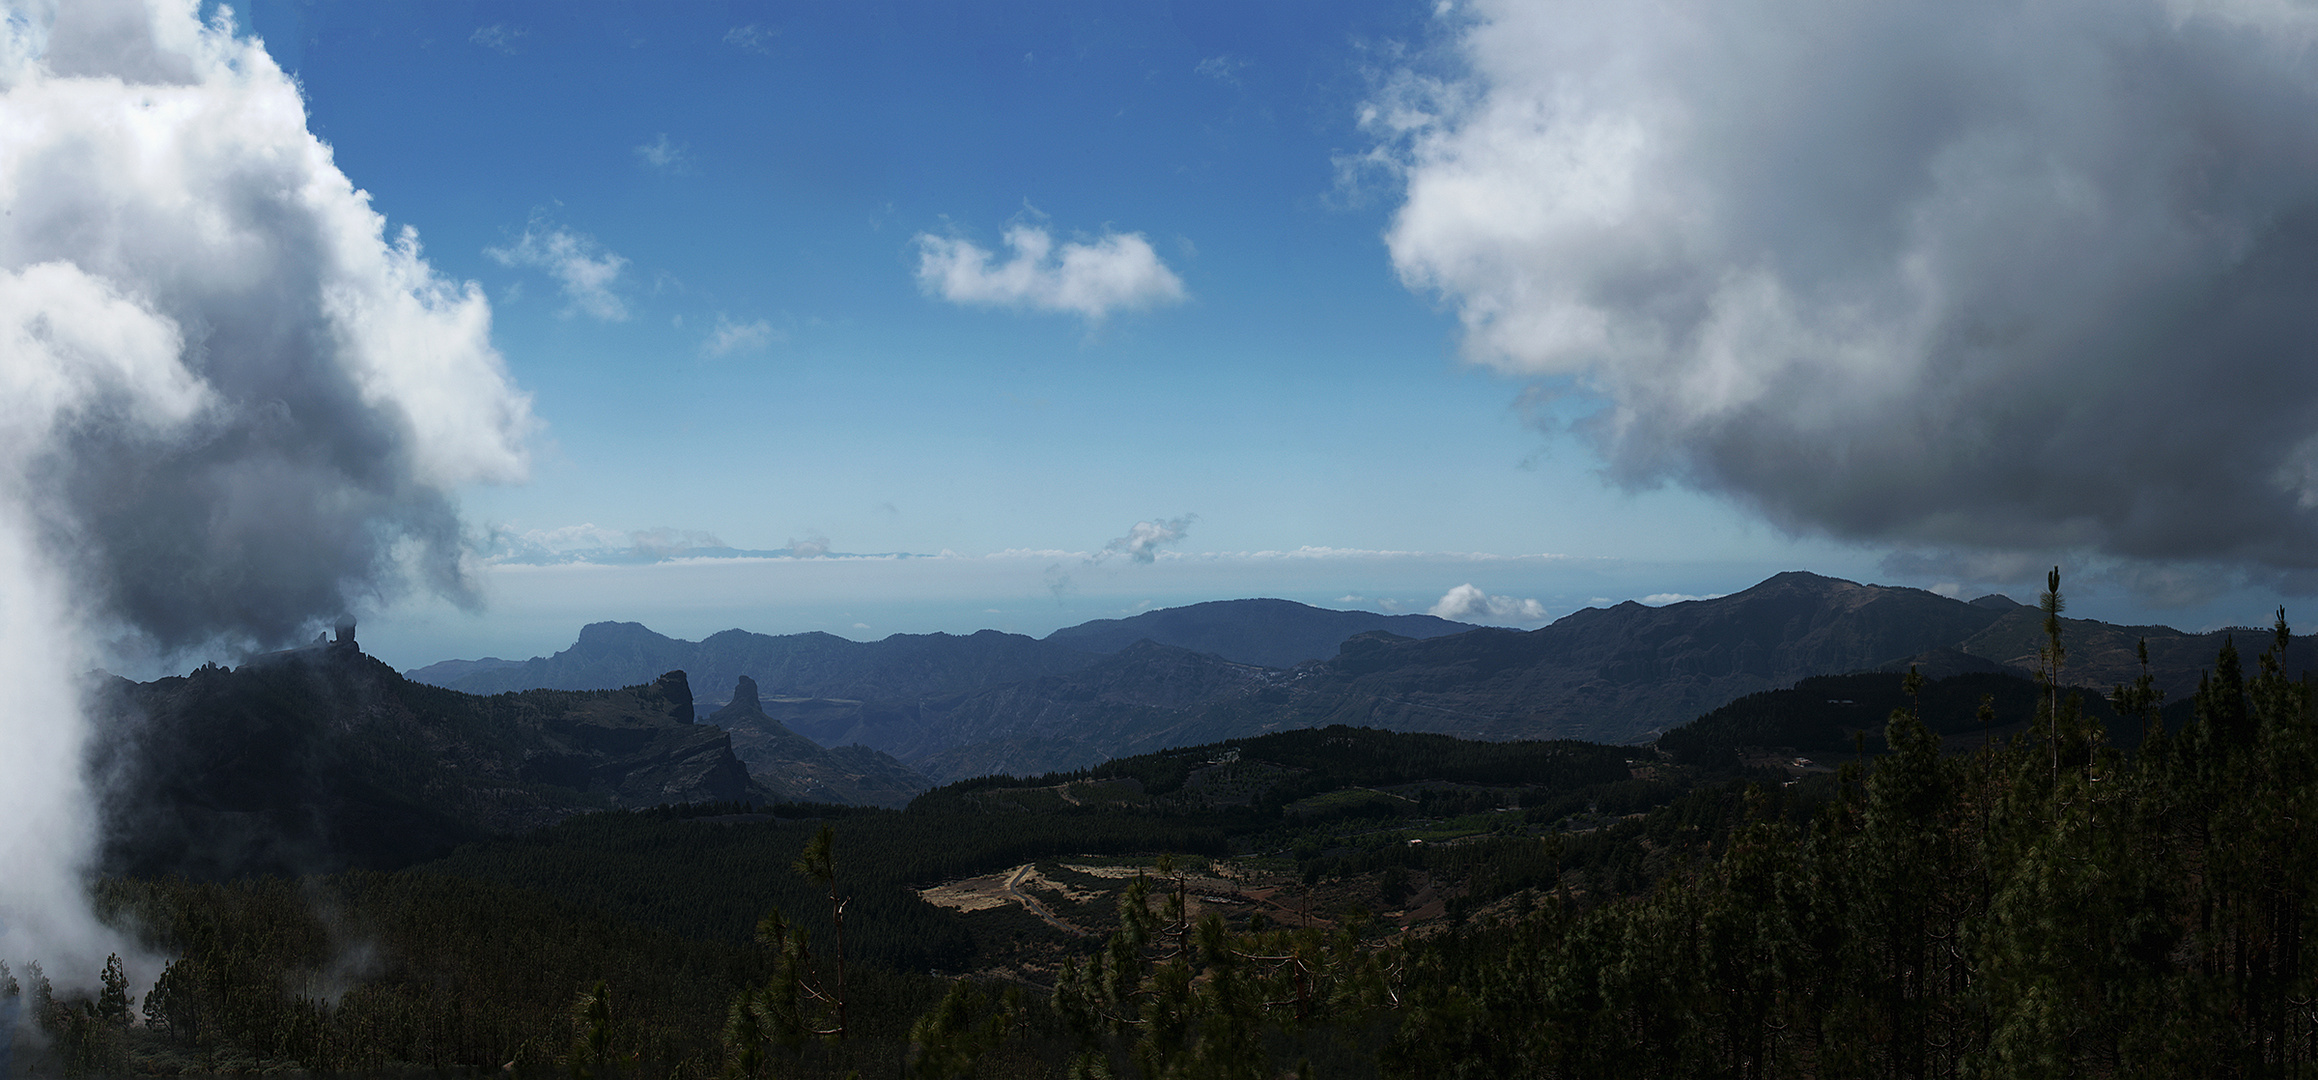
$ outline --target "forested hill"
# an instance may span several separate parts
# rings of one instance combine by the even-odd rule
[[[1911,695],[1903,673],[1873,672],[1806,678],[1790,688],[1761,692],[1740,698],[1659,737],[1654,748],[1670,762],[1714,770],[1754,764],[1799,774],[1831,771],[1834,764],[1888,752],[1885,729],[1894,710],[1913,710],[1949,754],[1975,749],[2009,739],[2034,717],[2045,691],[2033,680],[2007,671],[1965,673],[1927,680]],[[2137,747],[2143,736],[2139,719],[2120,719],[2105,696],[2077,693],[2085,716],[2101,726],[2110,745]],[[2176,728],[2187,719],[2190,699],[2174,701],[2167,720]]]
[[[92,752],[97,775],[108,777],[106,865],[121,871],[213,878],[357,867],[398,867],[484,836],[524,831],[585,811],[689,801],[774,798],[734,755],[726,732],[697,722],[690,687],[681,671],[613,691],[541,691],[481,698],[409,681],[345,641],[262,656],[234,669],[208,665],[188,675],[141,684],[106,676],[90,695],[99,726]]]

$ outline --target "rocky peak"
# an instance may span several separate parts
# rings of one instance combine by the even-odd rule
[[[685,671],[675,670],[662,675],[653,683],[652,691],[668,700],[670,707],[667,714],[673,721],[683,724],[691,724],[696,722],[693,699]]]
[[[727,710],[743,715],[764,716],[758,686],[752,678],[745,676],[738,677],[734,691],[725,709],[719,711],[720,715]]]

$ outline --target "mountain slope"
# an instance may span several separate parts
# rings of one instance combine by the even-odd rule
[[[1096,620],[1053,631],[1042,640],[1089,652],[1115,653],[1142,639],[1217,656],[1239,663],[1282,668],[1333,657],[1346,639],[1361,633],[1383,630],[1406,638],[1423,639],[1464,632],[1475,627],[1426,615],[1395,615],[1327,609],[1279,599],[1244,599],[1207,602],[1146,612],[1128,618]]]
[[[481,698],[411,682],[346,642],[264,656],[233,670],[210,666],[189,675],[140,684],[108,676],[91,691],[95,773],[108,779],[105,861],[110,870],[141,874],[177,873],[199,878],[406,865],[482,836],[527,830],[582,811],[692,801],[773,798],[751,780],[723,730],[695,723],[690,689],[681,671],[616,691],[545,691]]]
[[[710,716],[707,723],[729,732],[734,752],[747,767],[751,776],[781,797],[789,800],[900,807],[931,786],[925,777],[886,754],[857,744],[828,748],[789,729],[764,711],[754,680],[740,676],[729,703]]]
[[[1966,751],[2003,740],[2031,725],[2044,692],[2035,681],[2009,671],[1981,671],[1928,679],[1915,698],[1906,693],[1903,673],[1886,671],[1806,678],[1789,688],[1744,696],[1659,737],[1655,747],[1677,763],[1718,769],[1740,764],[1746,755],[1787,760],[1805,754],[1823,765],[1889,752],[1884,730],[1894,709],[1914,707],[1928,729],[1941,737],[1948,752]],[[2102,698],[2087,694],[2082,702],[2087,717],[2107,727],[2110,743],[2130,747],[2140,743],[2139,719],[2121,720]],[[1984,699],[1990,703],[1994,723],[1984,725],[1978,713]]]
[[[2068,655],[2061,682],[2103,694],[2115,686],[2133,681],[2140,673],[2137,645],[2146,640],[2150,657],[2150,671],[2170,702],[2182,700],[2192,695],[2202,673],[2213,666],[2222,644],[2233,639],[2243,663],[2250,671],[2255,657],[2272,645],[2270,629],[2239,628],[2192,634],[2164,626],[2129,626],[2063,618],[2063,639]],[[2034,670],[2045,637],[2040,609],[2021,606],[1957,645],[1960,651],[2026,670]],[[2284,669],[2292,674],[2318,667],[2318,640],[2301,636],[2291,640],[2284,658]]]
[[[1626,743],[1688,721],[1738,696],[1786,685],[1809,675],[1850,672],[1957,641],[2001,618],[2000,613],[1919,590],[1859,584],[1805,573],[1784,573],[1730,597],[1650,607],[1630,602],[1610,608],[1582,610],[1536,631],[1481,630],[1421,641],[1368,636],[1355,639],[1304,688],[1312,722],[1356,724],[1484,738],[1577,738]]]
[[[1111,758],[1255,733],[1273,726],[1311,726],[1300,721],[1266,723],[1265,717],[1292,703],[1289,694],[1274,692],[1296,679],[1295,673],[1231,662],[1220,657],[1147,641],[1141,641],[1080,671],[974,693],[921,701],[915,738],[896,755],[934,777],[950,779],[1001,772],[1022,774],[1078,768]]]

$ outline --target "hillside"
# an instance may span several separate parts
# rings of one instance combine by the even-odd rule
[[[754,680],[740,676],[728,703],[710,716],[707,723],[729,732],[733,749],[753,777],[780,798],[791,801],[900,807],[931,786],[925,777],[886,754],[854,743],[827,747],[793,731],[765,712]]]
[[[1386,615],[1372,612],[1323,609],[1277,598],[1215,601],[1145,612],[1127,618],[1096,620],[1053,631],[1042,640],[1089,652],[1114,653],[1145,640],[1192,651],[1212,654],[1237,663],[1282,668],[1333,658],[1344,641],[1363,632],[1382,631],[1409,638],[1423,639],[1465,632],[1476,627],[1427,615]]]
[[[2130,682],[2140,674],[2136,645],[2147,640],[2151,673],[2169,700],[2183,700],[2193,693],[2201,674],[2212,666],[2223,643],[2232,639],[2247,660],[2270,645],[2270,629],[2241,628],[2193,634],[2162,626],[2123,626],[2095,621],[2063,618],[2063,634],[2069,657],[2061,680],[2066,684],[2103,692],[2116,685]],[[2043,636],[2041,612],[2031,606],[2013,610],[1956,646],[1963,652],[2022,669],[2032,669]],[[2285,670],[2296,673],[2318,667],[2318,642],[2306,636],[2291,641],[2282,660]]]
[[[718,799],[770,799],[771,793],[751,780],[722,730],[695,722],[691,691],[682,671],[613,691],[545,691],[481,698],[411,682],[345,641],[259,657],[236,669],[207,666],[189,675],[140,684],[109,677],[92,690],[97,774],[111,778],[116,797],[108,804],[106,865],[127,872],[211,877],[404,865],[482,836],[528,830],[583,811]]]
[[[2042,691],[2036,682],[2011,672],[1972,672],[1925,680],[1919,700],[1908,697],[1900,672],[1869,672],[1803,679],[1793,687],[1747,695],[1660,736],[1654,747],[1673,763],[1722,770],[1753,761],[1774,760],[1790,772],[1813,771],[1790,766],[1796,756],[1808,757],[1816,767],[1887,752],[1884,728],[1894,710],[1916,707],[1925,726],[1940,738],[1943,753],[1960,753],[2001,741],[2024,729],[2035,715]],[[2121,721],[2104,697],[2087,693],[2081,699],[2085,714],[2105,726],[2110,744],[2130,748],[2141,743],[2139,721]],[[1985,724],[1979,714],[1984,699],[1990,705],[1994,720]],[[2183,717],[2168,718],[2177,726]]]

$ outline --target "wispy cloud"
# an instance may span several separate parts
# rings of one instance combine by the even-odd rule
[[[500,24],[477,28],[470,36],[469,43],[510,55],[517,53],[520,40],[528,35],[529,31]]]
[[[750,52],[763,54],[769,51],[767,46],[778,33],[776,29],[766,29],[754,23],[731,28],[723,36],[724,44]]]
[[[517,531],[501,526],[492,528],[478,553],[486,563],[505,564],[618,563],[655,562],[707,552],[730,551],[724,541],[709,532],[661,527],[642,530],[613,530],[590,523],[553,528]]]
[[[1238,73],[1250,66],[1247,60],[1223,54],[1201,60],[1194,68],[1196,74],[1216,81],[1235,86],[1239,85]]]
[[[1187,295],[1180,278],[1163,263],[1143,234],[1108,232],[1095,240],[1057,243],[1044,227],[1018,223],[1007,230],[1004,241],[1013,256],[999,262],[993,252],[963,238],[922,233],[916,237],[920,258],[916,276],[924,291],[954,303],[1074,313],[1098,322],[1115,310],[1133,310],[1182,301]]]
[[[1124,556],[1134,562],[1147,565],[1155,562],[1165,547],[1181,540],[1198,516],[1186,514],[1174,519],[1138,521],[1124,535],[1110,541],[1100,550],[1082,556],[1074,553],[1012,550],[994,554],[991,558],[1009,558],[1027,555],[1040,556],[1061,555],[1081,558],[1081,567],[1092,568],[1116,556]],[[1077,585],[1067,565],[1056,561],[1045,570],[1046,587],[1059,603],[1077,591]]]
[[[715,326],[704,341],[702,348],[707,355],[721,357],[737,352],[762,350],[774,341],[781,340],[783,335],[764,319],[736,323],[720,313]]]
[[[484,253],[504,266],[540,269],[556,279],[571,306],[567,311],[577,310],[604,321],[623,321],[629,316],[625,305],[613,288],[628,260],[603,248],[594,238],[548,221],[542,216],[534,215],[517,241],[502,247],[487,248]]]
[[[1468,582],[1451,589],[1429,609],[1428,613],[1438,618],[1461,622],[1512,623],[1542,623],[1550,617],[1547,610],[1538,600],[1490,595]]]
[[[643,163],[654,168],[670,171],[682,171],[688,163],[686,155],[688,144],[672,141],[665,132],[657,134],[654,140],[634,147],[633,151]]]
[[[1179,541],[1187,534],[1188,528],[1198,517],[1193,514],[1187,514],[1174,519],[1137,522],[1125,535],[1109,542],[1094,558],[1096,562],[1111,555],[1123,555],[1137,562],[1147,564],[1154,562],[1161,548]]]

